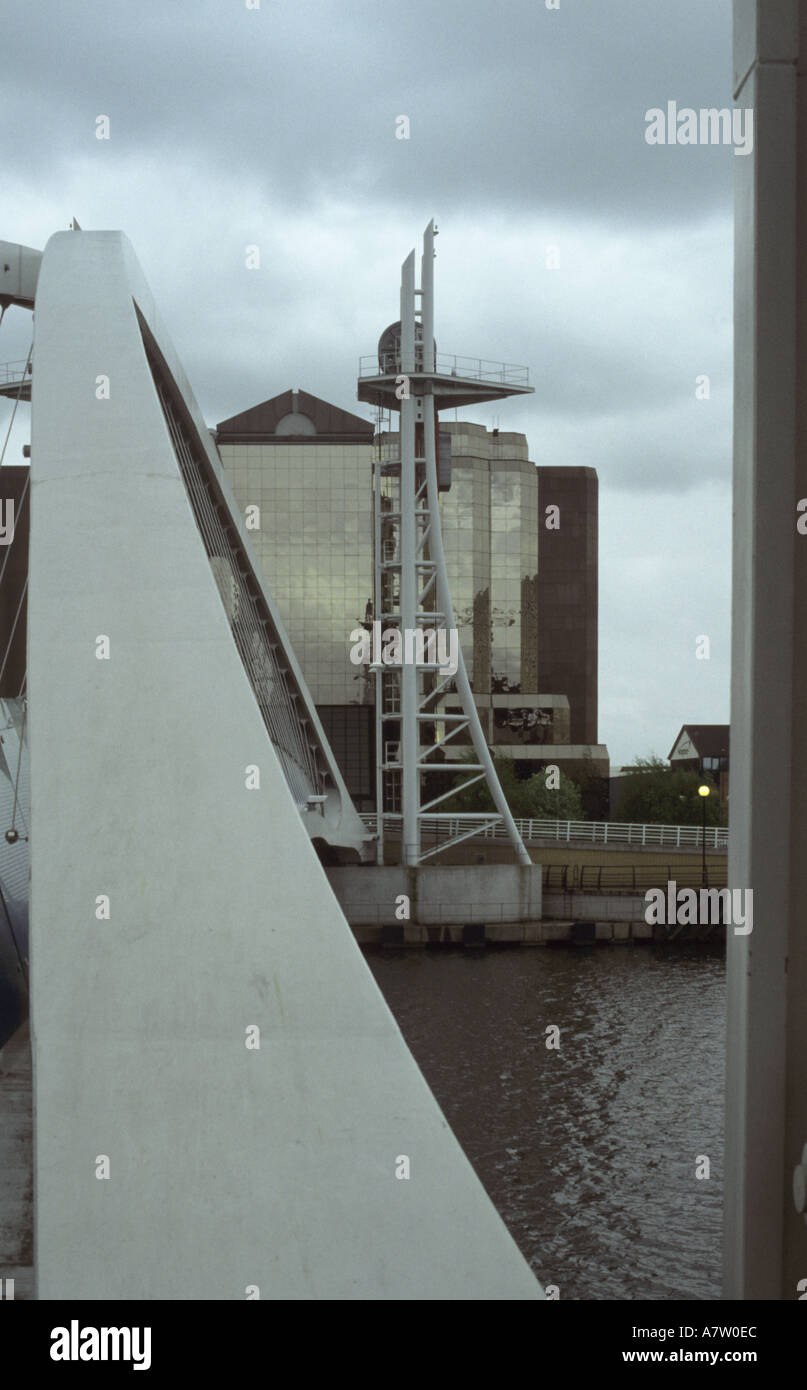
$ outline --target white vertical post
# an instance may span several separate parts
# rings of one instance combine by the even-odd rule
[[[406,631],[413,632],[417,625],[416,515],[415,422],[416,400],[411,388],[401,400],[400,463],[400,617],[402,645]],[[420,856],[420,773],[419,764],[420,748],[418,716],[419,700],[419,675],[416,663],[402,660],[401,677],[402,839],[402,863],[416,865]],[[402,266],[401,302],[401,374],[412,376],[415,370],[415,254],[412,250]]]
[[[383,755],[383,673],[380,667],[375,671],[376,791],[377,810],[376,815],[376,858],[378,866],[384,866],[384,788]],[[381,499],[382,493],[381,480],[383,444],[379,437],[378,456],[374,468],[374,619],[382,612],[382,580]],[[382,432],[379,425],[379,436]]]
[[[455,627],[455,621],[448,583],[440,523],[436,449],[436,416],[433,393],[429,392],[423,399],[423,423],[427,503],[431,519],[430,550],[436,571],[435,583],[438,599],[438,608],[442,612],[446,628],[450,631]],[[532,861],[519,833],[509,806],[503,794],[477,711],[461,648],[458,643],[458,667],[454,678],[464,712],[468,719],[468,729],[479,764],[485,769],[488,786],[518,860],[522,865],[531,865]],[[431,220],[424,232],[424,247],[421,269],[421,314],[423,330],[424,371],[434,371],[434,224]]]
[[[434,239],[435,233],[433,219],[428,225],[424,234],[424,247],[421,263],[421,316],[423,336],[423,365],[425,373],[435,371],[434,348],[434,323],[435,317],[434,294]]]
[[[753,112],[753,149],[735,160],[735,396],[731,739],[732,758],[728,882],[735,891],[753,892],[753,932],[727,928],[727,1068],[725,1153],[724,1298],[798,1300],[798,1280],[807,1277],[807,1225],[792,1201],[792,1177],[807,1138],[807,938],[803,906],[807,898],[807,708],[807,537],[797,531],[797,502],[807,496],[807,260],[807,132],[806,55],[799,38],[807,33],[807,4],[802,0],[735,0],[735,109]]]

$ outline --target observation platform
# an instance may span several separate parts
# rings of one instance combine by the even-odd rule
[[[360,401],[385,408],[400,410],[400,401],[396,395],[399,376],[403,374],[409,378],[411,395],[434,394],[436,411],[468,405],[487,403],[513,396],[532,394],[534,389],[529,383],[529,370],[526,366],[436,353],[434,371],[425,372],[417,363],[413,370],[405,371],[398,358],[379,359],[378,354],[359,358],[357,394]]]
[[[32,363],[21,360],[0,365],[0,396],[27,401],[31,400]]]

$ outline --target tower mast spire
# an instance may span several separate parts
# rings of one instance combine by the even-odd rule
[[[439,515],[438,410],[530,393],[527,368],[436,356],[434,337],[434,239],[438,231],[432,219],[424,232],[420,290],[416,289],[414,249],[402,265],[400,320],[382,335],[377,364],[360,368],[358,399],[400,411],[399,455],[376,463],[375,622],[399,632],[397,660],[386,659],[377,687],[376,713],[378,780],[384,799],[383,812],[401,817],[401,860],[412,867],[479,831],[478,822],[428,849],[423,844],[424,817],[456,793],[452,779],[459,771],[470,774],[463,786],[485,780],[497,810],[489,822],[503,822],[519,863],[532,863],[500,786],[480,720],[457,634],[447,576]],[[474,748],[475,763],[435,760],[448,742],[464,734]],[[428,800],[424,798],[425,777],[440,772],[451,778],[445,790]],[[456,652],[456,670],[446,667],[445,655]],[[379,835],[379,857],[383,858],[383,837]],[[383,833],[384,815],[380,807],[379,826]],[[397,730],[398,738],[389,738],[390,726]],[[446,710],[447,700],[460,709]]]

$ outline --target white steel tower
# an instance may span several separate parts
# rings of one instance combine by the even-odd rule
[[[465,786],[486,779],[497,811],[488,821],[503,821],[520,864],[531,863],[499,783],[481,725],[456,632],[440,528],[437,423],[439,410],[531,393],[526,367],[436,354],[434,338],[434,238],[438,230],[432,220],[425,229],[420,289],[416,289],[414,249],[403,263],[399,323],[383,334],[377,359],[361,359],[357,397],[379,407],[380,412],[400,410],[399,446],[392,457],[378,457],[375,466],[375,538],[374,635],[396,629],[401,636],[384,647],[381,663],[375,656],[378,835],[379,859],[383,856],[384,812],[401,820],[401,855],[403,864],[414,865],[480,831],[478,815],[471,817],[473,828],[463,828],[461,815],[456,833],[428,848],[423,847],[424,818],[457,792],[452,783],[458,772],[469,773]],[[466,732],[477,761],[458,763],[444,757],[444,746]],[[447,789],[424,800],[424,779],[440,772],[451,778]],[[446,652],[456,652],[456,671],[448,670]],[[400,734],[391,740],[385,733],[393,725]],[[446,710],[447,696],[455,710]]]

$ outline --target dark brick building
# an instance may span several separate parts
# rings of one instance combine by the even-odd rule
[[[538,466],[540,530],[538,582],[538,679],[541,690],[562,692],[568,697],[570,709],[570,744],[595,745],[598,741],[598,480],[596,470],[589,467]],[[559,507],[558,529],[547,529],[548,506]]]

